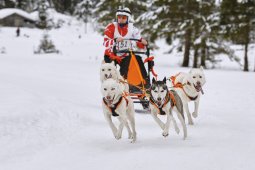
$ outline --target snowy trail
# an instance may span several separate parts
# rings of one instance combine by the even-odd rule
[[[195,126],[188,126],[188,140],[182,141],[182,134],[176,135],[172,127],[167,138],[162,138],[161,131],[149,114],[136,114],[136,122],[138,137],[137,143],[131,144],[127,138],[127,132],[124,131],[122,139],[118,141],[114,139],[109,127],[102,114],[99,75],[100,61],[96,60],[94,53],[85,54],[79,51],[72,57],[65,55],[17,55],[18,52],[10,52],[6,55],[0,55],[0,145],[1,149],[0,156],[0,170],[15,170],[19,169],[30,170],[82,170],[87,169],[94,170],[105,169],[109,170],[122,169],[149,169],[181,169],[232,170],[254,169],[255,138],[254,111],[255,94],[254,89],[255,85],[254,74],[231,70],[205,70],[207,82],[204,89],[206,95],[202,95],[198,118],[194,120]],[[181,71],[187,72],[189,70],[172,65],[167,67],[168,60],[162,58],[163,61],[157,63],[155,68],[160,77],[173,75]],[[69,47],[69,51],[73,48],[81,48],[84,40],[75,45],[57,42],[64,47]],[[98,41],[98,37],[94,37],[93,41]],[[97,54],[101,53],[98,49]]]

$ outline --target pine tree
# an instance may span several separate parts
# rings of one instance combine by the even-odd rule
[[[195,34],[195,41],[200,41],[194,45],[198,46],[201,50],[201,56],[200,65],[204,67],[206,67],[206,60],[213,62],[215,62],[213,52],[214,54],[214,50],[218,50],[215,44],[219,43],[219,10],[217,6],[215,6],[215,4],[214,0],[205,1],[201,0],[200,0],[199,5],[199,15],[197,18],[198,27],[199,27],[197,34]]]
[[[222,24],[225,31],[224,34],[224,38],[228,40],[230,40],[236,44],[239,44],[244,45],[245,50],[244,53],[244,66],[243,70],[245,71],[249,71],[248,52],[249,43],[251,42],[251,36],[253,32],[253,28],[252,23],[255,17],[255,1],[253,0],[244,0],[240,1],[234,0],[223,0],[221,7],[221,24]]]
[[[46,33],[44,33],[43,37],[37,50],[33,52],[36,54],[49,53],[59,53],[59,50],[57,50],[53,42],[50,38],[50,36]]]
[[[184,1],[174,0],[170,1],[166,0],[155,0],[149,7],[149,11],[139,17],[139,20],[144,23],[143,31],[147,34],[151,35],[151,41],[154,42],[158,37],[165,38],[170,44],[176,39],[180,39],[180,44],[184,44],[184,56],[182,65],[186,67],[189,65],[189,60],[190,50],[192,46],[192,42],[193,26],[194,20],[196,16],[196,10],[199,4],[194,0],[188,0]]]

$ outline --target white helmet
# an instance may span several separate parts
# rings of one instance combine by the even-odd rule
[[[132,16],[131,12],[129,8],[126,7],[122,9],[118,9],[116,13],[116,17],[119,15],[123,15],[128,17],[128,19],[131,19],[131,14]]]

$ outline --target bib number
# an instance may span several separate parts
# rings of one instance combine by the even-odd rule
[[[134,43],[128,40],[124,40],[124,41],[118,43],[118,50],[126,50],[130,49],[134,50],[135,48],[135,44],[132,44]]]

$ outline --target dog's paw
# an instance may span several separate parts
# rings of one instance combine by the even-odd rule
[[[194,125],[192,118],[190,117],[188,120],[188,124],[190,125]]]
[[[117,132],[115,135],[115,137],[117,140],[121,139],[121,132]]]
[[[166,131],[163,131],[162,135],[165,137],[166,137],[170,134]]]
[[[120,138],[121,140],[121,136],[119,135],[115,135],[115,139],[119,140]]]
[[[190,125],[194,125],[193,121],[189,121],[188,124]]]
[[[136,135],[132,135],[132,136],[131,140],[132,138],[131,143],[135,143],[136,139]]]
[[[180,129],[178,128],[179,127],[175,128],[176,133],[179,134],[180,133]]]
[[[197,118],[198,114],[197,112],[193,112],[192,115],[194,118]]]

